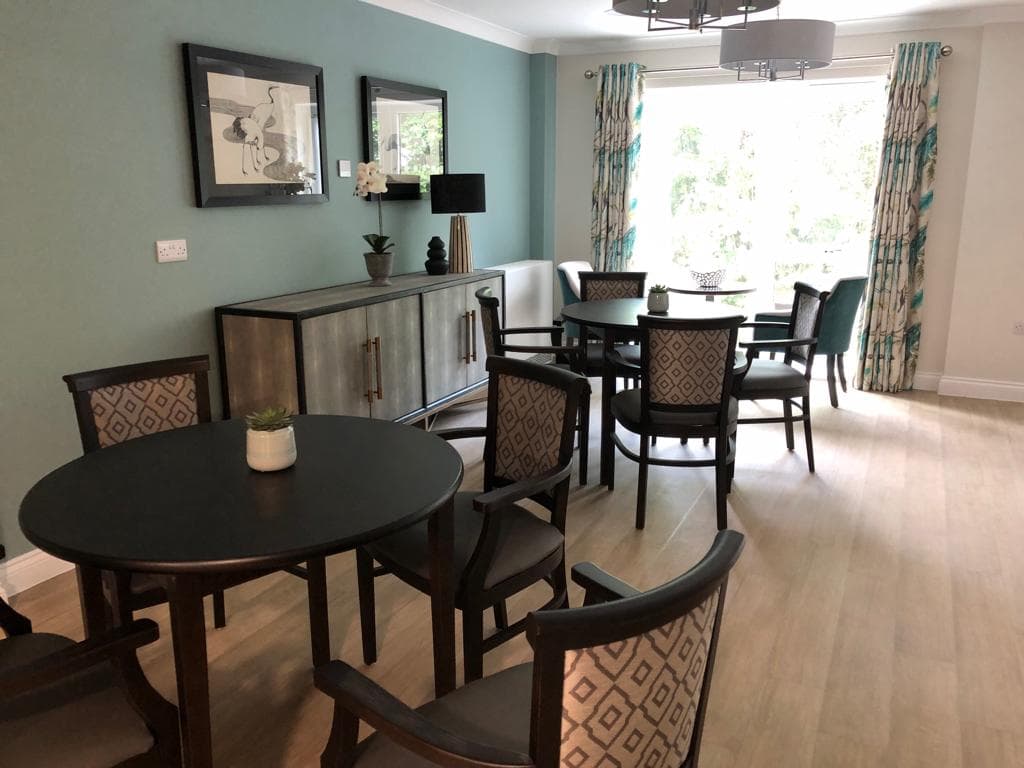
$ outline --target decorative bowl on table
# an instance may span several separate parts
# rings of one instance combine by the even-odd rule
[[[718,288],[721,284],[725,274],[725,269],[718,269],[706,271],[690,270],[691,276],[698,287],[702,289],[713,289]]]

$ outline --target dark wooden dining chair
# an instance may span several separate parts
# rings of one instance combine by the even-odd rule
[[[208,383],[209,357],[201,355],[132,364],[65,375],[63,379],[73,397],[83,450],[86,454],[139,437],[171,429],[211,422],[211,413]],[[129,622],[133,612],[167,602],[166,592],[150,574],[117,575],[104,572],[104,587],[113,615]],[[217,629],[226,626],[224,591],[213,591],[214,622]]]
[[[697,767],[729,575],[740,554],[744,536],[734,531],[719,532],[706,556],[685,574],[658,588],[642,593],[588,563],[573,568],[573,579],[587,590],[584,607],[529,613],[527,635],[534,660],[483,678],[414,710],[342,661],[317,668],[314,681],[320,690],[335,700],[332,731],[321,759],[323,768],[412,768],[430,765],[473,767],[517,766],[599,768],[606,766]],[[358,744],[359,721],[366,721],[377,732]]]
[[[542,580],[548,583],[554,594],[546,607],[559,607],[566,603],[565,530],[574,435],[580,400],[589,396],[590,386],[584,377],[555,367],[490,355],[487,360],[489,381],[487,426],[437,431],[445,439],[484,437],[484,492],[460,492],[454,498],[455,543],[453,565],[456,586],[455,605],[462,611],[465,680],[475,680],[482,676],[483,654],[525,630],[525,619],[509,625],[504,600]],[[377,659],[374,577],[390,573],[424,593],[430,593],[430,564],[427,522],[395,533],[356,551],[364,661],[369,665]],[[485,639],[483,635],[483,614],[493,608],[498,631]],[[543,507],[551,517],[547,521],[518,503],[528,499]]]
[[[609,272],[581,271],[579,275],[581,296],[581,301],[600,301],[630,298],[644,298],[647,272]],[[609,364],[604,356],[603,343],[589,340],[591,336],[603,337],[603,330],[583,327],[580,331],[580,343],[586,348],[584,373],[589,377],[602,377],[605,366]],[[636,367],[640,362],[640,350],[636,344],[623,343],[617,345],[622,359]],[[625,373],[617,378],[623,378],[625,384],[637,384],[636,379]]]
[[[488,286],[474,292],[481,309],[481,319],[487,356],[505,357],[507,353],[514,352],[538,355],[554,355],[551,365],[581,374],[583,366],[583,346],[568,346],[562,344],[563,326],[501,328],[500,302]],[[587,484],[590,407],[590,398],[582,398],[580,404],[577,425],[579,452],[578,482],[582,486]],[[507,343],[507,336],[540,333],[550,334],[551,346],[512,344]]]
[[[787,324],[757,321],[741,326],[757,329],[785,330],[785,338],[739,343],[748,353],[746,367],[737,375],[736,397],[740,400],[778,399],[782,401],[783,413],[781,417],[740,418],[738,424],[784,423],[788,450],[794,451],[794,423],[802,421],[806,447],[809,472],[815,472],[811,418],[810,385],[813,364],[823,316],[829,295],[829,291],[818,291],[805,283],[797,282],[794,287],[794,302]],[[783,360],[760,359],[756,357],[761,351],[784,350]],[[799,415],[794,415],[794,408],[799,409]]]
[[[615,423],[607,425],[608,436],[624,455],[639,464],[636,512],[636,529],[645,528],[648,469],[649,465],[679,467],[715,467],[717,524],[720,530],[727,528],[727,496],[732,465],[735,459],[735,438],[739,404],[733,396],[734,361],[739,327],[745,317],[737,316],[711,320],[678,320],[639,316],[641,358],[640,387],[616,393],[610,402],[613,420],[640,437],[640,454],[630,450],[615,432]],[[714,458],[673,459],[650,456],[651,442],[658,437],[715,439]],[[612,465],[608,489],[614,489],[614,469]],[[620,359],[614,362],[619,367],[631,367]],[[614,358],[620,356],[617,350],[611,353]]]
[[[177,708],[165,699],[149,684],[137,660],[136,649],[155,641],[159,633],[156,623],[144,619],[80,643],[59,635],[32,632],[31,622],[0,599],[0,627],[7,637],[0,640],[0,765],[72,768],[177,768],[181,763]]]

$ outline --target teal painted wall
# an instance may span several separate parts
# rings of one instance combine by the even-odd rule
[[[2,325],[0,408],[0,537],[12,557],[30,549],[17,526],[17,504],[37,478],[81,453],[71,400],[60,378],[63,373],[176,355],[215,353],[212,308],[217,304],[365,279],[361,234],[375,230],[375,208],[351,196],[351,180],[336,178],[337,159],[358,160],[361,145],[358,77],[364,73],[448,90],[451,171],[486,173],[488,212],[471,217],[475,258],[479,267],[520,259],[530,253],[530,56],[350,0],[63,0],[3,0],[0,18],[0,87],[5,103],[0,146],[0,321]],[[330,201],[322,205],[195,209],[180,44],[186,41],[324,66]],[[421,271],[430,235],[447,237],[448,217],[431,216],[428,201],[385,204],[385,229],[398,244],[396,272]],[[187,238],[189,262],[157,265],[154,254],[155,239]],[[217,373],[210,380],[217,401]]]
[[[531,245],[533,258],[554,261],[555,154],[557,58],[550,54],[535,54],[530,57],[531,99],[531,175],[533,182],[531,194]]]

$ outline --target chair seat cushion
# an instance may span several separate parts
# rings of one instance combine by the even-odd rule
[[[451,733],[472,741],[529,755],[532,681],[533,664],[527,663],[504,670],[496,674],[473,682],[419,708],[418,711],[434,724]],[[374,734],[360,744],[355,764],[361,768],[426,768],[435,764],[418,757],[382,734]]]
[[[0,708],[0,755],[5,765],[72,768],[108,768],[149,750],[154,744],[152,735],[120,689],[114,685],[113,670],[106,664],[102,664],[53,684],[4,702]],[[0,672],[28,664],[74,644],[71,640],[60,636],[39,633],[13,637],[0,641]]]
[[[613,396],[611,402],[612,413],[616,420],[631,431],[638,432],[641,427],[641,389],[632,389],[619,392]],[[687,427],[698,428],[715,426],[718,410],[703,412],[671,413],[652,411],[651,417],[656,430],[660,426],[676,431]],[[729,409],[729,423],[735,423],[738,416],[738,401],[734,398],[730,398]]]
[[[557,528],[517,504],[501,512],[502,525],[491,568],[485,579],[484,588],[489,589],[541,562],[564,545],[564,538]],[[372,543],[366,548],[377,560],[395,562],[428,581],[430,560],[427,523],[423,522]],[[472,492],[455,494],[455,534],[454,561],[456,578],[461,582],[465,569],[482,533],[484,516],[473,508],[473,499],[479,494]]]
[[[785,362],[759,359],[755,359],[751,363],[750,369],[743,380],[739,392],[739,397],[743,398],[746,393],[768,391],[798,395],[807,393],[809,389],[808,383],[803,373]]]

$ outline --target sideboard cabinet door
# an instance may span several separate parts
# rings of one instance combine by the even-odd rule
[[[481,309],[475,294],[480,288],[489,287],[493,295],[501,300],[500,313],[504,327],[504,302],[502,277],[495,277],[464,286],[468,308],[471,312],[474,325],[471,331],[471,351],[470,360],[467,371],[467,387],[487,379],[486,364],[487,356],[481,318]],[[513,336],[505,340],[510,344],[517,344],[516,337]]]
[[[366,330],[373,347],[374,396],[371,414],[376,419],[395,420],[424,407],[420,304],[419,295],[402,298],[366,306]]]
[[[372,351],[367,349],[367,307],[351,309],[304,319],[302,325],[303,366],[305,375],[306,412],[310,414],[369,416],[371,407],[368,398],[372,380],[370,365],[372,361]]]
[[[468,382],[466,358],[469,344],[468,308],[466,298],[466,287],[461,285],[425,293],[422,298],[423,316],[426,402],[431,404],[465,388]]]

